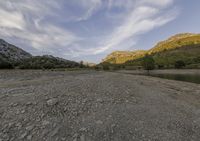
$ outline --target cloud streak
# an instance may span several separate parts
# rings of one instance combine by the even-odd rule
[[[108,53],[114,50],[130,49],[133,45],[137,44],[137,40],[141,34],[144,34],[156,28],[164,25],[173,20],[178,16],[178,9],[168,10],[168,7],[172,9],[173,0],[163,0],[162,2],[159,0],[143,0],[139,1],[133,0],[124,0],[123,2],[120,0],[76,0],[72,1],[58,0],[57,1],[53,0],[44,1],[38,0],[22,0],[18,1],[14,0],[0,0],[0,38],[13,39],[21,43],[24,50],[28,47],[33,49],[35,54],[49,53],[50,54],[70,59],[79,59],[84,56],[89,56]]]

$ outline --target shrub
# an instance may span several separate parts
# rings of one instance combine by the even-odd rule
[[[175,68],[179,69],[185,67],[185,62],[181,60],[179,60],[175,62]]]

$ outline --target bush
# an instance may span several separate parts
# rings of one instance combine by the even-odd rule
[[[9,62],[5,62],[7,61],[0,60],[0,69],[13,69],[15,67]]]
[[[103,70],[109,70],[109,66],[107,65],[103,65]]]
[[[153,58],[154,57],[149,56],[145,56],[143,59],[143,64],[142,62],[144,69],[150,71],[148,70],[153,70],[155,67],[155,62]]]
[[[175,67],[176,69],[180,69],[184,67],[185,67],[185,62],[181,60],[175,62]]]

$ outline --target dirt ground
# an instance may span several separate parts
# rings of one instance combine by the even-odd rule
[[[119,73],[109,72],[83,71],[66,72],[52,71],[19,71],[13,70],[11,71],[5,70],[0,72],[0,141],[54,141],[200,141],[200,85],[191,83],[168,80],[157,78]]]

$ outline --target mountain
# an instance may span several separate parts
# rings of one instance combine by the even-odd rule
[[[168,39],[164,41],[159,42],[156,46],[148,51],[148,54],[153,54],[155,53],[164,51],[169,50],[175,49],[180,47],[191,46],[197,45],[200,44],[200,34],[184,33],[182,34],[178,34],[174,36],[173,36]]]
[[[62,68],[66,68],[79,67],[80,65],[79,63],[61,58],[56,57],[49,55],[37,56],[33,56],[29,53],[25,51],[20,48],[8,43],[5,41],[1,39],[0,40],[0,69],[20,68],[23,69],[47,69]]]
[[[113,64],[122,64],[130,60],[139,59],[137,58],[143,57],[146,53],[147,52],[143,50],[140,50],[136,51],[116,51],[110,54],[104,59],[103,58],[103,62],[105,62]]]
[[[22,69],[47,69],[64,68],[70,68],[79,67],[80,65],[79,63],[61,58],[55,57],[51,55],[44,55],[42,56],[35,56],[31,58],[25,59],[21,64],[20,62],[19,68]]]
[[[123,64],[124,65],[141,66],[141,63],[145,55],[149,55],[153,57],[157,66],[160,68],[160,67],[165,68],[172,68],[174,65],[176,61],[182,61],[187,65],[192,67],[193,66],[200,66],[200,34],[184,33],[182,34],[178,34],[156,44],[152,49],[145,51],[138,51],[133,52],[131,51],[126,51],[114,52],[109,55],[103,60],[102,64],[107,64],[107,63],[115,65]],[[134,54],[138,54],[134,57],[132,55]]]
[[[23,60],[24,59],[31,58],[32,56],[31,54],[25,51],[20,48],[8,43],[5,41],[1,39],[0,40],[0,59],[8,62],[18,62]]]

